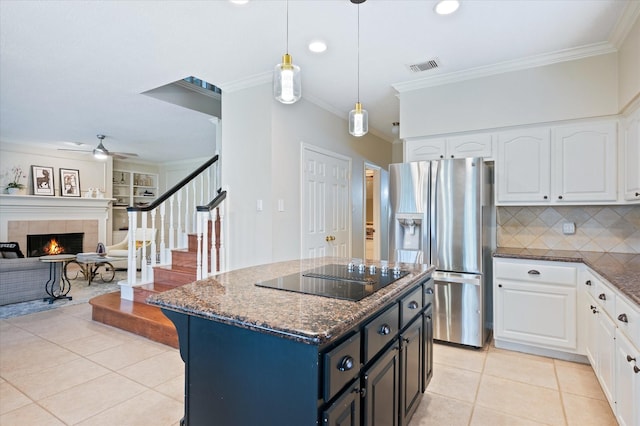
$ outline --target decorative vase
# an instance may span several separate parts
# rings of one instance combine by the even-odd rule
[[[20,188],[10,187],[8,188],[7,189],[7,193],[11,195],[18,195],[20,192]]]

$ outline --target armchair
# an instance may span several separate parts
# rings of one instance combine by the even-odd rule
[[[136,268],[140,271],[142,263],[142,255],[146,253],[150,248],[152,241],[155,241],[157,229],[147,228],[138,228],[135,232],[135,237],[137,253]],[[121,267],[126,268],[128,256],[129,242],[129,232],[126,237],[122,242],[106,247],[108,257],[111,257],[117,259],[111,262],[116,268]],[[155,255],[155,253],[149,253],[149,255]]]

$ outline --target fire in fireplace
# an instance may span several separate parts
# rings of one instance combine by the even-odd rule
[[[84,233],[59,233],[55,234],[39,234],[27,235],[27,257],[37,257],[46,255],[65,254],[76,254],[83,251],[83,243]]]

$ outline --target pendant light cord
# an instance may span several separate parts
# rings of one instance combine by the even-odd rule
[[[288,44],[289,26],[289,17],[288,0],[286,2],[286,53],[288,54]]]
[[[360,51],[359,47],[360,43],[360,13],[359,15],[360,4],[358,4],[357,11],[357,100],[359,104],[360,102],[359,93],[359,87],[360,67]]]

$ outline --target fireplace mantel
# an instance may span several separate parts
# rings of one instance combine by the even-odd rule
[[[0,241],[9,241],[9,221],[14,224],[18,222],[22,223],[40,221],[58,222],[63,221],[81,221],[94,220],[98,223],[97,235],[98,241],[107,241],[107,233],[110,209],[110,203],[115,199],[105,198],[94,198],[22,195],[10,195],[0,194]],[[24,243],[26,245],[26,236]]]

